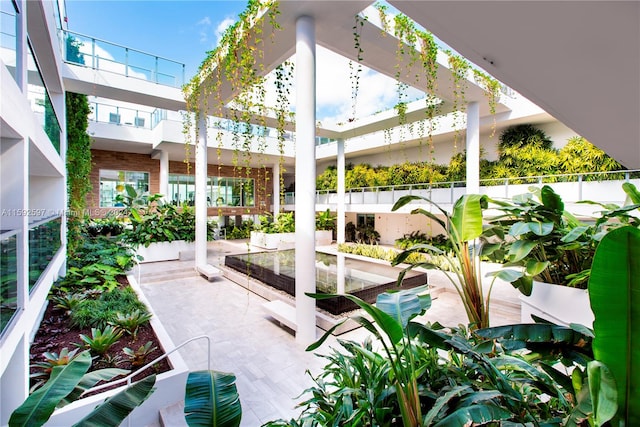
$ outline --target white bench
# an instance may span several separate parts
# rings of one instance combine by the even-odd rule
[[[263,309],[276,320],[282,325],[284,325],[291,329],[295,331],[296,329],[296,309],[295,307],[280,300],[274,300],[262,304]]]
[[[214,278],[222,276],[222,272],[217,268],[209,264],[203,264],[205,265],[200,265],[196,267],[197,272],[202,275],[206,277],[209,281],[213,281]]]

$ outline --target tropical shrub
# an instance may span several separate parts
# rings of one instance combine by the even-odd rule
[[[500,245],[480,244],[473,244],[478,239],[487,240],[502,231],[500,226],[483,227],[483,210],[488,207],[488,197],[483,195],[469,194],[460,197],[454,204],[451,213],[445,210],[432,201],[421,196],[403,196],[393,205],[393,212],[416,200],[420,200],[428,203],[436,208],[444,219],[425,209],[419,208],[412,210],[412,214],[421,213],[440,225],[451,245],[451,251],[445,251],[429,244],[417,244],[399,254],[393,261],[392,265],[408,263],[408,257],[417,252],[425,252],[443,257],[449,266],[445,274],[459,295],[472,328],[481,328],[489,326],[489,311],[491,287],[486,294],[482,284],[482,265],[479,259],[498,249]],[[399,285],[407,271],[417,267],[428,269],[440,269],[439,265],[435,264],[429,259],[411,264],[401,272],[398,278]]]
[[[56,408],[64,406],[78,399],[83,392],[94,386],[101,380],[108,381],[129,371],[118,369],[104,369],[88,373],[92,359],[89,351],[83,351],[74,357],[69,363],[53,367],[49,380],[41,387],[29,395],[25,401],[11,414],[8,425],[12,427],[39,427],[45,424]],[[152,392],[155,381],[155,375],[151,375],[105,400],[83,419],[78,421],[74,426],[89,425],[99,425],[103,427],[116,427],[138,406],[147,399]]]
[[[254,230],[266,233],[290,233],[295,232],[295,220],[293,212],[288,212],[284,213],[278,213],[275,219],[275,221],[271,215],[259,215],[259,224],[254,225]]]
[[[162,194],[148,195],[139,195],[131,185],[125,185],[125,195],[118,195],[116,199],[126,206],[125,211],[131,226],[124,231],[125,241],[134,246],[143,245],[147,247],[152,243],[169,241],[182,240],[190,242],[195,240],[195,212],[194,208],[185,203],[179,206],[164,201]],[[213,241],[217,224],[211,222],[207,223],[207,239]]]
[[[117,312],[114,320],[108,323],[132,336],[133,341],[137,338],[137,334],[140,327],[146,324],[148,324],[153,315],[147,311],[136,310],[125,314]]]
[[[600,172],[621,170],[625,169],[622,165],[609,156],[603,151],[593,145],[584,138],[576,136],[569,139],[566,145],[560,149],[558,153],[559,159],[559,166],[562,172],[569,174],[577,173]],[[592,180],[596,178],[590,175],[586,175],[584,180]],[[622,179],[619,175],[617,178]]]
[[[504,341],[497,342],[472,333],[463,327],[447,330],[436,324],[423,324],[413,320],[430,307],[430,299],[423,288],[380,294],[374,306],[350,295],[345,296],[360,306],[367,315],[352,318],[371,333],[376,342],[338,341],[343,348],[333,350],[326,358],[329,362],[322,373],[314,378],[314,385],[306,391],[309,397],[300,404],[304,410],[297,419],[273,421],[269,426],[382,425],[389,426],[502,425],[558,425],[564,420],[573,420],[578,424],[578,410],[591,411],[591,404],[578,396],[590,387],[580,378],[572,379],[551,367],[560,361],[579,372],[584,372],[591,353],[591,336],[578,330],[552,325],[534,325],[538,330],[528,329],[525,337],[516,324],[511,330],[521,348],[528,346],[537,350],[534,357],[522,352],[512,351]],[[309,352],[320,346],[332,331],[328,331],[319,341],[308,347]],[[486,331],[486,335],[505,333],[504,331]],[[313,294],[313,298],[327,298],[332,296]]]
[[[105,354],[109,348],[117,342],[122,337],[122,331],[118,330],[111,326],[107,326],[102,330],[95,328],[91,328],[91,336],[80,334],[80,339],[84,344],[84,346],[90,350],[93,354],[101,356]]]
[[[244,220],[241,224],[237,225],[233,224],[225,227],[224,226],[226,239],[234,240],[235,239],[245,239],[250,237],[250,232],[254,229],[254,225],[253,221],[249,220]]]
[[[396,239],[395,246],[404,250],[418,244],[427,244],[436,247],[445,251],[449,251],[452,249],[449,241],[445,235],[441,234],[434,236],[429,236],[425,233],[419,230],[418,230],[405,234],[402,238]]]
[[[329,209],[325,209],[327,210],[323,212],[318,212],[316,215],[316,230],[330,230],[334,231],[336,228],[336,215],[333,215]]]
[[[497,209],[503,213],[490,222],[503,228],[503,233],[510,237],[503,241],[502,247],[508,251],[506,255],[507,267],[519,267],[520,269],[505,268],[495,274],[510,282],[528,294],[533,279],[549,283],[581,288],[586,288],[594,255],[599,242],[609,229],[625,224],[638,224],[640,220],[631,214],[640,204],[633,204],[622,207],[610,205],[603,206],[600,218],[588,223],[578,220],[574,215],[567,211],[561,197],[548,186],[540,188],[530,187],[530,193],[514,196],[511,200],[499,201]],[[640,203],[640,194],[632,184],[626,182],[622,187],[629,197]]]
[[[76,268],[81,269],[87,265],[100,264],[119,269],[122,275],[135,266],[136,258],[135,253],[131,247],[120,239],[110,239],[103,236],[99,236],[95,238],[82,238],[73,256],[68,258],[68,264],[70,268]]]
[[[137,311],[147,313],[146,305],[139,301],[133,289],[127,288],[122,289],[118,288],[111,291],[104,292],[96,299],[86,299],[79,303],[74,311],[72,311],[70,318],[71,324],[80,328],[93,327],[98,328],[102,328],[116,321],[118,313],[131,313]]]
[[[86,232],[90,237],[105,236],[116,236],[121,234],[125,228],[125,224],[123,219],[110,212],[103,218],[92,218],[87,220],[84,225]]]
[[[157,347],[153,346],[153,341],[149,341],[137,349],[133,349],[128,347],[124,348],[123,351],[128,358],[131,363],[133,367],[142,367],[145,363],[147,358],[151,353],[157,349]]]
[[[323,172],[317,176],[316,181],[316,190],[333,190],[337,188],[337,168],[333,165],[329,165]]]

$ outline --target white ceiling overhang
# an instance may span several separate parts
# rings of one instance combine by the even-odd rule
[[[640,2],[632,1],[424,1],[388,0],[392,5],[429,30],[471,61],[481,66],[498,79],[514,89],[629,168],[640,168]]]

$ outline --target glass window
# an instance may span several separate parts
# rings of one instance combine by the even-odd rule
[[[17,238],[17,234],[7,233],[0,238],[0,334],[4,331],[14,314],[18,309],[18,284],[17,279],[18,263]]]
[[[61,238],[60,234],[61,224],[61,218],[57,217],[44,223],[34,226],[29,229],[29,290],[31,291],[61,245]]]
[[[375,228],[375,214],[357,214],[357,226],[358,228],[369,227]]]
[[[16,78],[16,62],[17,40],[17,18],[18,14],[16,6],[13,1],[0,1],[0,57],[15,80]]]
[[[149,173],[145,172],[129,171],[105,170],[101,169],[99,173],[100,187],[100,207],[119,207],[124,206],[115,200],[118,195],[125,195],[125,185],[131,185],[139,195],[148,194],[149,190]]]
[[[208,180],[210,181],[208,193],[209,206],[232,206],[251,207],[255,206],[255,198],[254,179],[246,178],[213,177]]]
[[[30,102],[32,111],[34,112],[56,150],[59,154],[60,148],[60,140],[61,128],[46,87],[45,85],[32,49],[29,42],[28,61],[28,92],[27,96]]]
[[[166,198],[173,203],[179,205],[186,203],[189,205],[193,205],[195,200],[195,177],[192,175],[185,175],[169,174],[169,196]]]
[[[208,177],[207,182],[207,205],[211,207],[221,207],[232,206],[251,207],[255,206],[255,180],[248,178],[212,177]],[[177,204],[188,203],[186,204],[193,205],[195,201],[195,179],[193,175],[185,175],[171,174],[169,177],[169,185],[170,199],[172,203]]]

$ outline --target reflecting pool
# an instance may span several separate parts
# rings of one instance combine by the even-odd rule
[[[225,265],[264,283],[289,294],[295,297],[295,249],[284,251],[250,253],[237,255],[229,255],[225,257]],[[395,288],[398,275],[402,269],[397,267],[345,257],[344,262],[344,291],[371,303],[375,302],[377,295],[389,289]],[[338,257],[330,254],[316,252],[315,272],[317,293],[338,293]],[[328,311],[333,314],[337,314],[356,309],[356,305],[345,298],[339,297],[325,300],[317,300],[317,306]],[[409,271],[402,282],[402,288],[409,288],[426,284],[427,276],[424,272]]]

